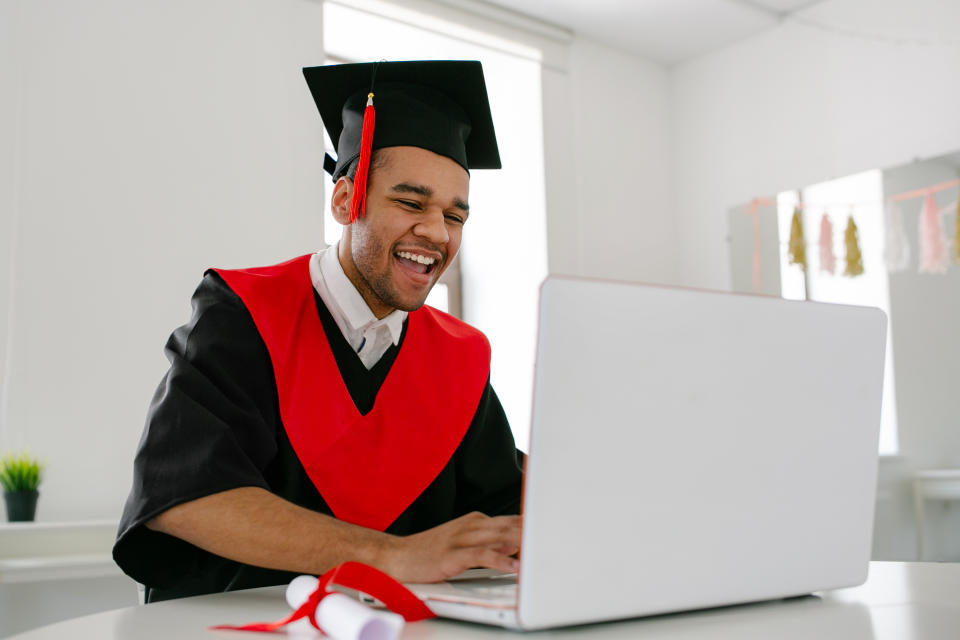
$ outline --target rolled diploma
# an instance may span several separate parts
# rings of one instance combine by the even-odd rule
[[[318,605],[315,615],[316,621],[325,633],[336,640],[396,640],[402,631],[404,624],[403,617],[388,611],[375,610],[344,594],[335,592],[323,598]],[[290,607],[297,610],[317,588],[319,578],[303,575],[297,577],[291,582],[286,591],[286,599]]]

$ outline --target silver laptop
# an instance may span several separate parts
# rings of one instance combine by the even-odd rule
[[[473,572],[462,579],[434,585],[410,585],[438,615],[523,629],[554,627],[777,598],[860,584],[865,581],[871,546],[887,317],[879,309],[551,276],[542,284],[530,448],[525,475],[522,547],[518,577]]]

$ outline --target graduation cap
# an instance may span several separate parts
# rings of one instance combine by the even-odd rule
[[[330,138],[337,150],[338,160],[326,155],[324,167],[337,181],[359,157],[354,183],[354,196],[351,205],[351,222],[365,211],[366,183],[371,152],[375,149],[393,146],[416,146],[450,158],[466,169],[500,169],[501,165],[481,63],[476,61],[410,61],[349,64],[303,68],[303,73]]]

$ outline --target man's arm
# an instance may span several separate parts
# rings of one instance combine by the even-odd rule
[[[257,487],[244,487],[220,492],[174,506],[147,522],[147,528],[177,537],[217,555],[250,565],[304,573],[320,574],[345,561],[359,561],[378,568],[403,582],[432,582],[450,578],[471,567],[484,567],[509,572],[516,571],[516,561],[510,556],[520,551],[520,516],[489,517],[479,513],[471,513],[418,534],[400,537],[351,524],[298,506]]]

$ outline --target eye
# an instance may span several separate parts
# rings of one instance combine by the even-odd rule
[[[404,207],[415,210],[420,211],[422,208],[419,202],[407,200],[401,200],[399,199],[394,201]]]
[[[445,218],[448,222],[459,225],[464,225],[465,221],[462,217],[456,214],[449,213],[445,214]]]

